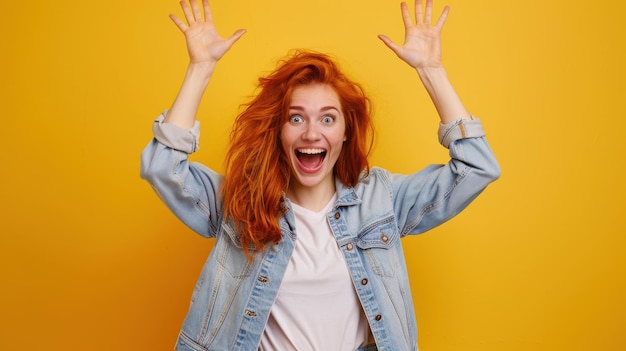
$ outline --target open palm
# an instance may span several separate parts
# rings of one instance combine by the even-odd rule
[[[424,13],[422,10],[422,4],[421,0],[415,0],[415,22],[413,22],[408,6],[405,2],[401,2],[401,9],[403,21],[405,29],[405,40],[403,45],[399,45],[395,43],[385,35],[379,35],[379,38],[399,57],[411,66],[415,68],[441,67],[442,63],[441,58],[441,32],[449,11],[449,7],[445,7],[440,17],[434,25],[431,24],[432,18],[432,0],[427,0]]]
[[[222,38],[217,31],[214,24],[211,11],[208,0],[202,0],[202,11],[196,0],[189,0],[189,4],[184,0],[179,2],[185,16],[186,22],[172,14],[169,16],[185,36],[190,62],[195,63],[205,62],[216,63],[246,31],[242,29],[238,30],[228,38]]]

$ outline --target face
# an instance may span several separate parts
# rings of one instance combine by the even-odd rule
[[[281,143],[291,167],[292,175],[290,190],[306,188],[310,190],[315,188],[324,189],[331,189],[334,193],[334,179],[333,170],[346,139],[345,130],[345,121],[338,95],[331,86],[324,84],[310,84],[296,87],[292,93],[289,111],[289,119],[281,128]]]

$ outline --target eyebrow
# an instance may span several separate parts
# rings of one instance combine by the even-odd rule
[[[320,111],[325,112],[323,111],[333,110],[340,111],[340,109],[334,106],[325,106],[321,108]],[[295,110],[304,111],[305,109],[304,107],[296,105],[288,107],[291,110]]]

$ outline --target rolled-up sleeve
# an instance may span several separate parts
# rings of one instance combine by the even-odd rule
[[[446,124],[440,123],[438,133],[438,137],[439,141],[444,147],[448,148],[451,143],[457,140],[467,138],[484,137],[485,133],[483,129],[482,124],[479,119],[475,119],[473,115],[471,120],[460,119],[451,123]]]
[[[402,235],[422,233],[445,222],[460,212],[473,200],[492,182],[500,177],[500,169],[497,161],[486,139],[481,123],[477,118],[472,120],[460,120],[440,127],[439,134],[441,144],[449,149],[450,160],[446,164],[429,166],[418,172],[408,175],[401,175],[395,174],[390,177],[394,196],[394,207]]]
[[[160,115],[153,124],[154,138],[144,149],[141,155],[141,163],[140,176],[148,182],[159,197],[178,218],[189,227],[200,235],[210,237],[215,235],[221,220],[221,205],[218,194],[222,176],[209,168],[199,163],[189,162],[188,155],[198,149],[199,125],[197,120],[193,128],[187,130],[171,124],[163,123],[164,115]]]
[[[196,152],[199,148],[200,124],[198,121],[194,121],[194,126],[190,129],[184,129],[172,124],[166,123],[163,122],[167,111],[166,111],[158,117],[154,122],[152,130],[155,138],[161,143],[173,149],[185,152],[189,154]]]

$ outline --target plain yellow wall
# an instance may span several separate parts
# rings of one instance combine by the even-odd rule
[[[501,163],[503,175],[461,215],[430,233],[405,240],[420,333],[419,344],[423,351],[626,350],[626,295],[624,150],[625,47],[624,2],[542,1],[447,0],[452,9],[444,31],[444,60],[452,79],[469,110],[483,120],[490,142]],[[187,61],[183,38],[166,15],[180,12],[176,1],[116,0],[101,2],[37,1],[3,1],[0,8],[2,90],[0,96],[1,205],[0,248],[0,350],[172,350],[194,283],[212,243],[195,235],[175,219],[138,175],[140,151],[149,140],[151,120],[174,99]],[[201,150],[194,158],[220,170],[229,128],[238,107],[252,92],[257,76],[274,68],[274,62],[293,48],[304,47],[336,55],[350,75],[364,84],[374,100],[378,135],[373,163],[397,172],[411,172],[431,163],[445,162],[447,154],[436,142],[437,117],[416,75],[375,37],[382,32],[401,42],[403,33],[397,0],[350,0],[212,0],[217,25],[224,36],[243,26],[249,31],[220,64],[200,112],[204,127]],[[437,14],[445,3],[437,1]]]

